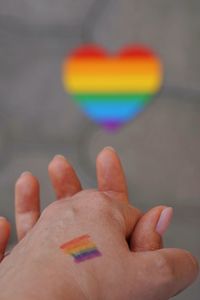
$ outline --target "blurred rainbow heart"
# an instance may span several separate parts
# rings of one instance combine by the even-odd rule
[[[115,56],[108,56],[105,51],[94,45],[89,46],[84,46],[76,50],[65,60],[63,70],[63,80],[65,88],[72,96],[89,118],[109,130],[115,130],[141,113],[156,93],[160,90],[162,82],[162,67],[160,59],[149,49],[143,46],[136,46],[128,47]]]

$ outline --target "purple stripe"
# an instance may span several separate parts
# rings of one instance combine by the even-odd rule
[[[123,122],[119,121],[103,121],[99,123],[107,130],[111,132],[115,132],[119,130],[118,129],[122,126]]]
[[[91,254],[94,254],[100,252],[96,249],[88,249],[88,251],[85,250],[84,252],[80,252],[76,254],[73,255],[75,259],[76,257],[76,259],[81,258],[87,256]]]
[[[102,254],[97,250],[87,253],[84,253],[79,255],[74,258],[74,259],[76,263],[79,263],[86,260],[91,259],[95,257],[101,256]]]

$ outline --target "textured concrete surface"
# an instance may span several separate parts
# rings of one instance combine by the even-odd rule
[[[161,0],[152,0],[148,2],[147,0],[139,0],[135,1],[131,0],[112,0],[107,6],[98,22],[93,34],[94,39],[112,50],[116,50],[123,45],[135,41],[151,45],[161,56],[165,64],[166,85],[176,86],[177,85],[184,87],[199,88],[200,61],[198,59],[200,44],[199,33],[200,35],[200,17],[199,19],[200,3],[196,0],[189,1],[185,0],[175,1],[171,0],[167,1]]]
[[[95,157],[98,151],[106,145],[113,145],[119,152],[126,171],[132,203],[144,210],[161,203],[173,206],[175,210],[174,221],[166,236],[166,247],[182,247],[192,251],[200,258],[200,241],[199,237],[200,219],[200,102],[200,63],[199,59],[200,47],[200,2],[196,0],[159,1],[113,0],[86,0],[30,1],[0,0],[0,175],[0,214],[7,216],[14,226],[13,198],[15,181],[22,171],[31,170],[40,179],[41,187],[42,208],[55,199],[48,180],[47,164],[54,154],[59,153],[66,155],[74,164],[85,187],[95,187]],[[117,134],[111,135],[104,132],[85,118],[63,89],[61,81],[61,66],[64,56],[80,44],[94,42],[102,45],[111,51],[117,51],[125,44],[142,42],[151,46],[161,55],[165,66],[165,82],[163,91],[147,109],[137,119],[126,126]],[[193,286],[175,299],[184,299],[199,300],[200,286],[198,282]],[[11,244],[15,243],[15,236],[13,232]]]
[[[54,25],[58,26],[63,24],[64,25],[77,25],[81,23],[86,17],[88,12],[95,1],[96,0],[57,0],[56,2],[52,0],[38,0],[34,1],[28,0],[17,0],[19,1],[11,0],[7,1],[5,0],[1,0],[1,15],[8,16],[12,18],[17,18],[19,22],[24,22],[38,26],[39,25]]]

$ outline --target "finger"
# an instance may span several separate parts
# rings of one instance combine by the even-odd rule
[[[8,221],[4,217],[0,217],[0,260],[1,262],[5,254],[5,252],[8,242],[10,235],[10,225]]]
[[[136,253],[133,257],[133,261],[137,261],[140,267],[140,274],[143,274],[143,278],[144,284],[149,286],[148,292],[152,294],[152,299],[168,299],[176,295],[182,291],[194,282],[198,275],[199,271],[198,261],[196,259],[192,254],[187,251],[179,249],[162,249],[156,251]]]
[[[56,155],[52,161],[50,163],[48,169],[49,172],[49,176],[55,191],[57,199],[59,199],[72,196],[77,193],[82,189],[80,182],[77,175],[73,168],[69,163],[64,157],[60,155]]]
[[[121,163],[119,158],[117,154],[114,149],[110,147],[106,147],[101,151],[97,157],[96,165],[98,186],[99,191],[108,192],[114,192],[120,196],[123,200],[128,202],[128,191],[125,177]]]
[[[130,246],[131,250],[137,252],[142,251],[157,250],[162,248],[162,237],[169,226],[173,215],[173,208],[164,206],[159,206],[150,210],[145,214],[141,218],[138,222],[131,237]]]
[[[18,239],[21,240],[34,225],[37,221],[40,215],[40,206],[39,187],[39,183],[37,179],[29,172],[24,172],[19,178],[16,183],[15,190],[15,210],[16,228]]]

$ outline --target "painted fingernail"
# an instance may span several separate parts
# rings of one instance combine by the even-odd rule
[[[162,237],[168,228],[171,222],[173,215],[173,209],[172,207],[168,207],[164,209],[161,214],[158,222],[156,228],[156,230]]]

